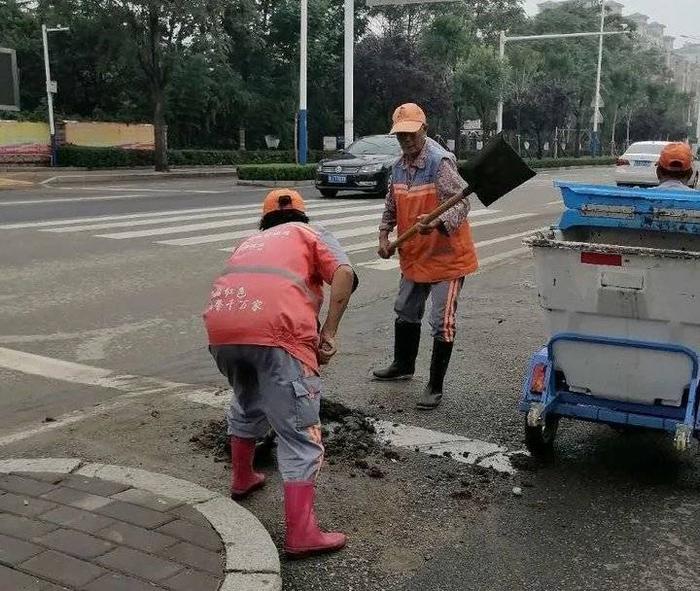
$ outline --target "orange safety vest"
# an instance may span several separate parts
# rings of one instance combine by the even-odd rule
[[[406,278],[419,283],[432,283],[451,280],[468,275],[478,269],[478,261],[469,224],[467,220],[458,229],[448,236],[437,230],[427,235],[418,234],[399,247],[400,263],[402,273]],[[408,169],[403,167],[400,161],[395,164],[392,177],[392,189],[396,207],[397,229],[399,235],[415,224],[417,216],[429,213],[440,205],[435,180],[439,166],[444,158],[455,159],[452,154],[444,150],[435,142],[429,139],[426,151],[425,167],[417,169],[415,177],[409,181]]]
[[[333,262],[333,254],[325,250],[321,232],[303,223],[287,223],[253,235],[243,242],[229,259],[227,271],[213,283],[209,304],[203,314],[210,345],[242,344],[280,347],[318,374],[318,317],[323,301],[323,284],[344,261]]]

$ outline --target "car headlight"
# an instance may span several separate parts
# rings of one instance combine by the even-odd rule
[[[365,174],[378,172],[382,170],[383,166],[382,164],[369,164],[371,165],[366,165],[361,167],[360,169],[360,173],[365,173]]]
[[[321,172],[323,167],[323,163],[321,162],[319,162],[316,167],[316,171],[319,172]]]

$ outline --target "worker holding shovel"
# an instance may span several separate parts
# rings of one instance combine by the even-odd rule
[[[399,106],[394,112],[391,133],[396,134],[404,155],[394,166],[379,233],[379,256],[389,258],[395,253],[388,236],[396,225],[400,235],[417,222],[419,235],[403,244],[399,250],[401,277],[396,303],[394,359],[389,367],[373,371],[378,380],[398,380],[413,377],[420,339],[421,324],[428,295],[432,300],[430,319],[433,341],[430,377],[417,404],[418,409],[434,409],[441,402],[444,378],[449,364],[455,338],[457,302],[466,276],[478,269],[477,257],[468,220],[469,203],[465,200],[426,224],[426,216],[442,203],[463,192],[467,184],[458,173],[454,155],[427,136],[426,116],[418,105],[410,103]]]
[[[449,364],[456,332],[456,311],[458,298],[466,276],[477,269],[478,263],[468,221],[469,205],[467,198],[474,193],[486,208],[533,177],[534,173],[500,134],[493,138],[465,168],[466,183],[458,173],[454,156],[428,137],[425,113],[414,103],[399,106],[394,113],[391,133],[396,133],[404,156],[395,164],[379,234],[379,256],[389,259],[398,248],[402,275],[396,304],[394,359],[389,367],[374,371],[374,376],[381,380],[409,379],[414,373],[420,338],[421,323],[428,295],[433,299],[430,321],[434,341],[429,380],[417,404],[417,409],[433,409],[441,403],[445,375]],[[389,234],[396,225],[400,236],[393,242],[389,242]]]

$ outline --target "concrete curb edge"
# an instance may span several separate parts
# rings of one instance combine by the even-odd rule
[[[25,472],[47,472],[78,475],[113,481],[142,489],[157,495],[166,496],[190,504],[204,516],[221,537],[226,549],[226,564],[224,570],[224,579],[218,591],[282,591],[281,570],[278,552],[268,533],[256,517],[243,507],[226,497],[185,480],[145,470],[123,466],[87,462],[76,458],[12,458],[0,460],[0,473]],[[233,521],[244,526],[233,527]]]

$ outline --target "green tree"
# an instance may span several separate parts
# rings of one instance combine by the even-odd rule
[[[495,114],[496,107],[500,97],[505,88],[508,70],[507,65],[502,64],[494,49],[481,45],[472,48],[467,58],[459,62],[455,73],[454,94],[457,104],[473,107],[481,121],[482,129],[482,136],[485,140],[490,134],[494,126]]]
[[[219,28],[219,6],[216,0],[205,3],[194,0],[84,0],[90,4],[94,14],[111,18],[124,35],[128,35],[134,45],[137,61],[143,73],[151,99],[155,140],[155,169],[161,171],[168,170],[167,143],[166,100],[175,65],[183,56],[195,37],[199,35],[207,35],[211,39],[215,39]]]

